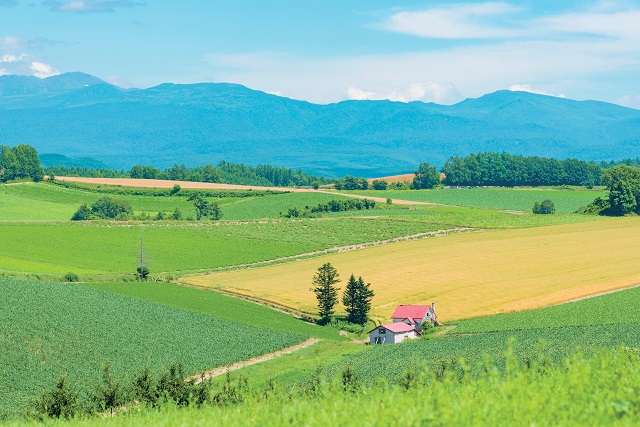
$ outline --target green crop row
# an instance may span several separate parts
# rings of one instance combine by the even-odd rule
[[[534,310],[483,317],[459,321],[452,332],[458,334],[477,333],[499,331],[523,330],[564,326],[579,326],[636,323],[640,323],[640,311],[637,307],[640,303],[640,287],[570,303]]]
[[[198,313],[74,285],[0,279],[0,415],[14,415],[43,389],[51,389],[59,376],[64,373],[75,383],[90,388],[93,382],[99,381],[102,366],[109,363],[114,373],[120,376],[138,373],[146,367],[159,371],[178,361],[182,362],[189,373],[196,373],[211,368],[226,365],[286,347],[305,340],[305,335],[266,328],[269,322],[266,318],[264,327],[243,324]]]

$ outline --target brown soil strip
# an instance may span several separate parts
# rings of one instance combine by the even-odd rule
[[[242,368],[274,359],[284,355],[293,353],[316,344],[320,340],[316,338],[312,338],[304,342],[278,351],[270,353],[244,361],[236,363],[226,367],[217,368],[206,372],[202,374],[191,377],[192,379],[196,379],[196,383],[199,383],[203,381],[208,380]]]
[[[108,185],[139,188],[173,188],[176,184],[185,189],[203,189],[226,190],[243,190],[293,192],[315,192],[316,190],[308,188],[274,187],[240,185],[216,183],[193,182],[187,181],[158,180],[148,179],[118,178],[95,178],[73,177],[57,176],[56,180],[86,184],[101,185]]]

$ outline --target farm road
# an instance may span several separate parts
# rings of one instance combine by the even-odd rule
[[[274,352],[270,353],[244,361],[236,363],[226,367],[221,367],[208,371],[203,374],[191,377],[196,379],[196,384],[227,373],[228,372],[237,370],[242,368],[248,366],[260,363],[280,357],[284,355],[293,353],[316,344],[320,340],[316,338],[311,338],[311,339],[296,345]]]
[[[378,203],[385,203],[387,198],[377,197],[371,197],[325,190],[316,190],[309,188],[275,187],[255,186],[197,182],[144,179],[120,178],[95,178],[73,177],[57,176],[56,180],[79,183],[99,185],[109,185],[139,188],[173,188],[176,184],[185,189],[236,190],[245,190],[266,191],[324,193],[359,199],[367,199],[376,201]],[[393,199],[392,202],[399,205],[437,205],[433,203]]]

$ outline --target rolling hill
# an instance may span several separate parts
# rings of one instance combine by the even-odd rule
[[[598,101],[577,101],[521,92],[500,91],[450,106],[419,102],[404,103],[387,101],[346,101],[324,106],[277,96],[229,83],[206,83],[185,85],[165,84],[150,88],[124,90],[82,73],[68,73],[42,80],[23,76],[0,76],[0,140],[9,145],[27,143],[44,153],[54,153],[72,157],[89,156],[114,167],[127,167],[140,163],[166,167],[178,162],[192,165],[227,161],[251,164],[269,163],[332,176],[348,173],[366,176],[377,176],[413,170],[421,160],[441,165],[449,156],[481,151],[506,151],[516,154],[580,158],[595,161],[640,156],[640,111]]]

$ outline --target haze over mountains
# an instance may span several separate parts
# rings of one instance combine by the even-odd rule
[[[411,171],[423,160],[440,166],[451,155],[464,155],[480,151],[506,151],[514,154],[535,155],[600,161],[640,156],[640,111],[598,101],[576,101],[522,92],[500,91],[450,106],[419,102],[351,101],[321,105],[276,96],[235,84],[207,83],[186,85],[164,84],[147,89],[121,89],[84,73],[68,73],[44,79],[24,76],[0,76],[0,143],[13,146],[22,143],[33,145],[41,153],[53,153],[77,157],[88,156],[114,167],[128,167],[140,163],[163,167],[183,162],[190,166],[227,161],[254,165],[264,163],[302,169],[308,172],[334,176],[350,174],[372,176]]]

